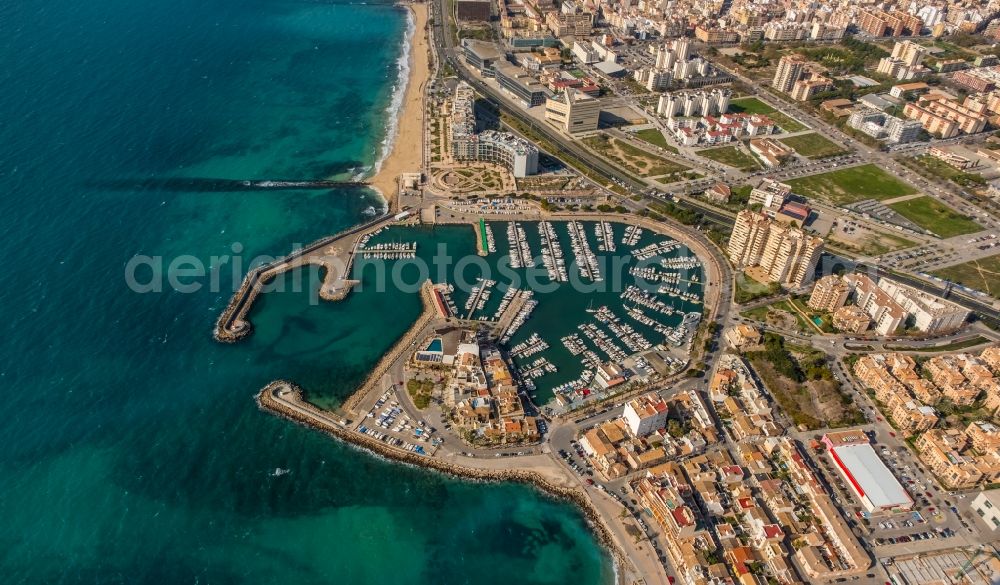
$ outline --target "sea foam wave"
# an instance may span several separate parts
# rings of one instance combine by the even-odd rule
[[[374,165],[373,174],[377,174],[381,169],[382,164],[392,151],[396,139],[400,117],[403,107],[410,74],[410,56],[412,48],[416,24],[413,12],[407,10],[407,24],[401,53],[397,60],[397,79],[393,86],[393,96],[386,110],[386,119],[385,134],[381,144],[380,154]]]

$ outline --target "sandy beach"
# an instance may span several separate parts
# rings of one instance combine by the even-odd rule
[[[378,173],[369,179],[371,186],[380,192],[389,203],[391,209],[394,204],[397,190],[397,180],[400,174],[406,172],[417,172],[421,170],[423,150],[423,128],[424,120],[423,93],[430,74],[430,68],[428,60],[427,15],[427,6],[423,4],[410,4],[407,8],[413,12],[415,25],[409,59],[410,70],[404,98],[391,151],[382,164]]]

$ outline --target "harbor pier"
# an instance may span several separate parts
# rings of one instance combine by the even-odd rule
[[[259,294],[265,291],[268,284],[279,275],[291,270],[309,265],[322,266],[325,272],[319,294],[320,298],[330,301],[342,300],[358,282],[349,278],[358,247],[358,241],[365,233],[379,228],[393,220],[393,216],[386,214],[337,234],[323,238],[272,262],[250,270],[217,321],[213,336],[219,342],[234,343],[249,335],[253,330],[248,315]]]

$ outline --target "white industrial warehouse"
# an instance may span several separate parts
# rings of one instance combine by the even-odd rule
[[[826,435],[823,440],[838,469],[868,512],[912,509],[913,500],[871,446],[866,435],[861,431],[845,431]]]

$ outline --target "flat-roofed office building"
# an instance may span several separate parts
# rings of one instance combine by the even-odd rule
[[[557,125],[565,132],[572,134],[597,130],[601,109],[600,101],[590,96],[572,88],[568,88],[563,94],[547,99],[545,116],[547,120]]]
[[[494,67],[496,80],[502,89],[514,97],[525,107],[531,107],[543,104],[549,91],[530,74],[519,67],[506,63],[497,63]]]

